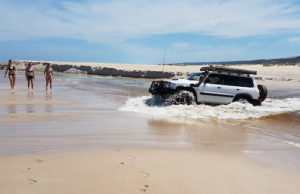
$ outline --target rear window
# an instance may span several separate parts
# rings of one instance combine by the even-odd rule
[[[254,87],[254,85],[252,79],[248,77],[236,77],[236,78],[235,82],[236,86],[247,87]]]
[[[246,87],[254,87],[254,85],[252,79],[249,77],[242,77],[229,75],[215,74],[210,74],[208,78],[206,79],[206,83],[214,84],[225,85],[235,86]]]

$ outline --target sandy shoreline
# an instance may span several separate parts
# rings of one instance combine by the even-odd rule
[[[199,69],[203,66],[195,65],[188,65],[184,66],[174,65],[154,65],[132,64],[99,63],[77,62],[68,62],[46,61],[31,61],[35,63],[35,69],[42,72],[44,69],[44,63],[50,63],[53,65],[53,69],[58,72],[69,73],[81,73],[94,75],[109,76],[116,76],[138,78],[148,78],[152,79],[181,77],[185,77],[190,74],[194,72],[199,72]],[[255,76],[257,80],[268,83],[272,85],[276,85],[281,84],[300,85],[300,65],[289,66],[275,65],[271,66],[255,65],[232,65],[232,67],[237,68],[247,69],[253,70],[257,70],[257,75]],[[15,61],[17,65],[19,70],[24,70],[25,66],[29,61]],[[2,65],[2,69],[4,68]]]
[[[1,193],[10,194],[17,194],[62,193],[66,194],[95,193],[121,193],[125,194],[142,193],[241,193],[247,194],[254,193],[270,194],[273,193],[283,193],[296,194],[300,189],[299,183],[300,179],[299,172],[285,169],[280,169],[275,166],[258,163],[246,158],[229,153],[217,153],[201,151],[177,150],[105,150],[107,151],[69,153],[20,156],[0,157],[0,188]]]

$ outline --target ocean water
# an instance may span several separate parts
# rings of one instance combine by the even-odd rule
[[[45,99],[50,101],[61,100],[72,102],[68,104],[18,104],[0,105],[0,155],[26,154],[99,149],[147,148],[188,149],[205,149],[234,151],[249,155],[262,155],[267,158],[276,158],[283,163],[288,161],[296,167],[300,158],[300,86],[287,87],[275,86],[269,86],[269,96],[261,106],[254,106],[247,104],[234,103],[227,105],[214,106],[204,105],[176,105],[166,106],[161,104],[147,92],[152,80],[80,75],[67,75],[59,74],[55,76],[53,90],[46,92],[42,75],[37,75],[34,91],[28,93],[23,75],[17,75],[17,88],[13,92],[3,86],[9,82],[0,75],[0,94],[12,99],[22,98],[26,100],[36,100]]]

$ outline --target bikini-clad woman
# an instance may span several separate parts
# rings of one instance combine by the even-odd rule
[[[47,63],[47,65],[44,71],[44,74],[46,82],[46,90],[48,90],[48,85],[50,85],[50,89],[52,89],[52,84],[53,74],[53,70],[51,66],[51,64]]]
[[[33,65],[31,61],[27,66],[25,70],[25,75],[27,79],[28,87],[28,91],[30,87],[30,84],[32,89],[33,89],[33,83],[34,77],[35,73],[34,75]]]
[[[5,74],[4,78],[5,76],[6,78],[7,73],[10,81],[11,90],[12,88],[13,90],[15,85],[16,79],[16,68],[12,62],[11,58],[8,62],[7,68]]]

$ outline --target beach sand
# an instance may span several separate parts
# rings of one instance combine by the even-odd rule
[[[37,74],[35,91],[27,91],[24,75],[17,75],[17,86],[13,91],[8,88],[8,80],[0,77],[0,115],[0,194],[41,194],[60,193],[65,194],[98,193],[121,193],[125,194],[142,193],[206,193],[241,193],[248,194],[299,193],[300,188],[299,143],[299,114],[280,113],[280,109],[286,108],[286,97],[275,102],[284,103],[275,108],[276,112],[258,119],[224,120],[214,117],[206,119],[194,119],[188,116],[199,107],[177,107],[169,111],[184,111],[184,118],[173,117],[171,121],[164,117],[146,116],[141,112],[136,113],[119,111],[129,99],[147,95],[147,89],[152,80],[144,80],[117,78],[90,77],[86,75],[55,76],[53,92],[45,92],[43,76]],[[299,67],[279,67],[241,66],[241,68],[258,70],[258,75],[273,79],[258,81],[271,87],[271,96],[279,96],[288,91],[285,86],[289,86],[296,91],[299,87]],[[198,71],[198,67],[188,67],[172,66],[175,72],[191,72]],[[208,108],[209,114],[214,110],[231,112],[229,109]],[[289,95],[299,97],[298,93]],[[245,113],[248,107],[242,107]],[[144,66],[139,68],[146,70]],[[270,107],[265,107],[268,111]]]
[[[171,193],[175,194],[190,193],[219,193],[267,194],[282,193],[297,194],[300,189],[300,180],[299,171],[289,171],[285,169],[277,168],[271,165],[263,165],[236,155],[224,152],[220,153],[201,151],[179,150],[181,151],[163,150],[146,150],[110,150],[94,152],[84,152],[56,154],[22,156],[0,157],[0,183],[1,193],[10,194],[48,194],[57,193],[70,194],[93,193],[103,193],[112,194],[121,193],[125,194],[144,193]]]

